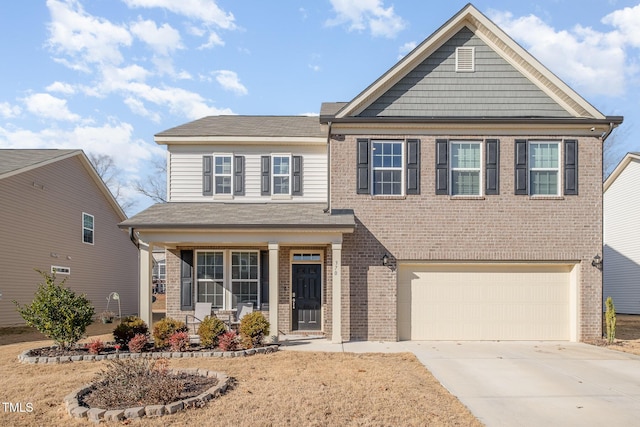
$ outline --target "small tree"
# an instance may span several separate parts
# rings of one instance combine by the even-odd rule
[[[20,306],[17,301],[13,301],[27,325],[33,327],[52,340],[59,346],[63,348],[69,348],[82,338],[87,328],[92,322],[95,311],[93,306],[84,294],[78,295],[64,286],[66,278],[59,284],[55,284],[56,276],[36,269],[44,279],[44,283],[40,284],[34,299],[30,305]]]
[[[606,300],[605,305],[606,306],[605,319],[607,335],[607,340],[609,344],[613,343],[615,339],[616,327],[616,316],[615,307],[612,298],[608,297]]]

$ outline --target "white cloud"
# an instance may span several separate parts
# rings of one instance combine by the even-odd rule
[[[330,0],[337,17],[327,21],[326,24],[332,26],[344,24],[348,24],[350,30],[362,31],[368,29],[373,36],[380,36],[392,38],[405,28],[407,24],[401,17],[395,14],[393,6],[384,9],[382,0]]]
[[[161,120],[161,115],[158,113],[149,111],[141,100],[132,97],[128,97],[123,101],[129,108],[133,113],[143,117],[147,117],[155,123],[159,123]]]
[[[70,112],[67,106],[67,101],[63,99],[57,98],[47,93],[35,93],[37,94],[30,95],[23,99],[24,102],[28,111],[37,116],[44,118],[65,121],[76,121],[80,120],[80,116]]]
[[[179,32],[166,23],[159,27],[151,20],[140,20],[136,22],[132,23],[130,27],[132,33],[141,40],[149,45],[157,54],[165,56],[178,49],[184,48],[181,42],[181,38]]]
[[[123,0],[128,7],[133,8],[161,8],[166,9],[173,13],[187,17],[191,19],[201,21],[209,25],[214,25],[223,29],[235,29],[234,17],[232,13],[227,13],[218,7],[215,0],[182,0],[178,1],[174,0]]]
[[[7,102],[0,102],[0,117],[6,118],[7,119],[14,118],[20,115],[22,109],[18,106],[12,105]]]
[[[556,31],[535,15],[516,18],[509,12],[493,12],[488,15],[493,21],[512,37],[522,43],[527,50],[542,63],[578,91],[586,94],[615,96],[623,94],[625,90],[626,78],[632,70],[627,63],[625,47],[619,32],[615,31],[607,33],[599,32],[587,27],[577,26],[569,30]]]
[[[412,41],[404,43],[401,47],[400,45],[398,59],[400,59],[413,50],[417,46],[417,42],[413,41]]]
[[[624,41],[630,45],[636,47],[640,47],[640,27],[638,24],[640,21],[640,4],[634,7],[626,7],[622,10],[618,10],[606,16],[602,20],[603,23],[611,25],[618,28]]]
[[[217,82],[226,90],[234,92],[239,95],[245,95],[249,92],[246,87],[240,83],[238,76],[234,71],[226,70],[217,70],[215,74]]]
[[[76,89],[70,84],[57,81],[46,87],[47,92],[55,92],[67,95],[71,95],[76,93]]]
[[[215,33],[210,33],[207,42],[198,47],[198,49],[207,49],[212,48],[216,46],[222,46],[225,44],[224,43],[220,37]]]
[[[70,57],[57,60],[73,69],[87,71],[87,64],[95,63],[102,64],[118,64],[122,62],[123,58],[119,47],[131,45],[132,37],[126,28],[114,24],[105,19],[92,16],[86,13],[80,4],[75,0],[64,1],[52,0],[47,0],[47,5],[51,14],[51,21],[48,26],[50,35],[48,43],[55,52],[66,55]]]

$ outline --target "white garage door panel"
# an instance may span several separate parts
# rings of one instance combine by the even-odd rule
[[[569,283],[571,266],[561,265],[477,265],[444,266],[412,265],[401,266],[399,270],[398,297],[398,322],[400,339],[429,340],[569,340]]]

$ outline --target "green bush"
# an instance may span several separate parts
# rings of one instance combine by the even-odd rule
[[[92,322],[95,311],[94,307],[84,294],[78,295],[64,286],[66,278],[59,284],[55,283],[55,274],[51,275],[37,269],[44,279],[45,283],[41,284],[35,294],[34,299],[30,305],[20,306],[17,301],[13,301],[18,311],[28,326],[32,326],[63,348],[69,348],[82,338],[87,328]]]
[[[129,316],[122,319],[120,324],[114,329],[113,334],[115,342],[122,345],[127,346],[133,337],[138,334],[147,335],[148,331],[148,326],[142,319],[136,316]]]
[[[226,328],[224,322],[214,316],[207,316],[200,324],[198,330],[198,334],[200,338],[200,342],[201,346],[207,348],[211,348],[217,345],[218,339],[219,336],[226,331]]]
[[[616,327],[616,316],[615,307],[612,298],[608,297],[605,303],[606,308],[605,317],[607,336],[607,340],[609,344],[613,343],[615,339]]]
[[[166,317],[156,323],[153,328],[154,346],[157,348],[161,348],[165,347],[169,344],[168,339],[176,332],[187,332],[188,330],[184,322],[174,319]]]
[[[269,330],[270,326],[269,323],[261,312],[256,311],[246,315],[241,319],[239,329],[243,344],[248,348],[259,346],[263,344],[264,337],[269,335]]]

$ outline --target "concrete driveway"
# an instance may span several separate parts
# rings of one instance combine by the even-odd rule
[[[285,341],[280,349],[301,351],[384,352],[413,352],[429,371],[483,423],[488,427],[501,426],[515,427],[594,426],[640,426],[640,356],[633,355],[579,343],[557,342],[448,342],[436,341],[392,342],[348,342],[341,344],[331,344],[328,340],[303,338],[299,340]]]
[[[625,426],[640,425],[640,357],[579,343],[539,342],[405,342],[401,344],[408,350],[412,351],[437,379],[471,411],[485,426]]]

